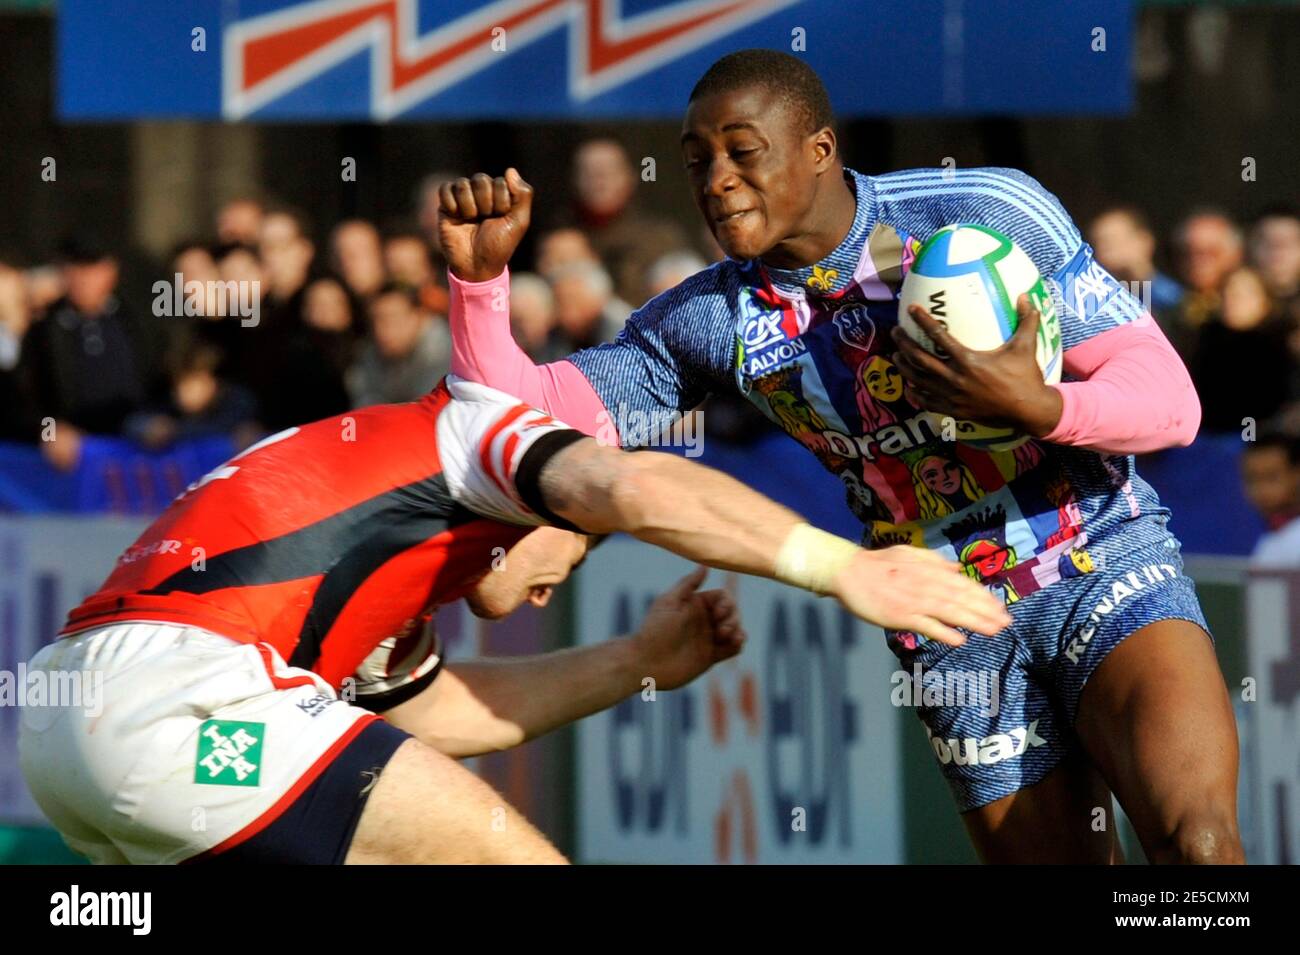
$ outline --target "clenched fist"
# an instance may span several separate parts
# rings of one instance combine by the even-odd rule
[[[512,166],[503,177],[494,178],[482,173],[444,183],[439,188],[439,206],[438,229],[441,250],[453,275],[464,281],[478,282],[494,278],[504,270],[530,223],[533,190]]]

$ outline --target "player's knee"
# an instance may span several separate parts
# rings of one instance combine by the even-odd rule
[[[1235,820],[1223,813],[1212,811],[1199,811],[1186,814],[1177,824],[1154,854],[1153,862],[1168,864],[1238,864],[1244,862],[1244,854]]]

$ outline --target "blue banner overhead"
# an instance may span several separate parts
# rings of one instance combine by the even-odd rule
[[[1090,0],[1089,4],[1029,0],[495,0],[186,0],[62,0],[58,7],[59,107],[63,119],[201,117],[237,120],[410,120],[444,118],[678,117],[693,83],[714,59],[729,51],[753,46],[786,49],[806,58],[824,77],[839,115],[1117,113],[1130,109],[1131,0]]]

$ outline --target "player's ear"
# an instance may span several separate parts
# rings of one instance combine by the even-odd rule
[[[527,599],[534,607],[543,608],[548,604],[551,597],[554,592],[553,586],[548,585],[531,588]]]
[[[825,126],[810,135],[810,147],[814,150],[815,160],[819,174],[829,168],[833,168],[838,152],[837,138],[833,129],[829,126]]]

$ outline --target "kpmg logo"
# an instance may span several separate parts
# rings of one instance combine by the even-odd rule
[[[314,0],[234,23],[224,30],[222,110],[227,119],[242,119],[360,53],[369,52],[371,116],[387,120],[484,70],[531,43],[558,31],[568,31],[568,97],[583,101],[650,72],[801,0],[685,0],[624,17],[621,0],[498,0],[421,32],[418,0]]]

